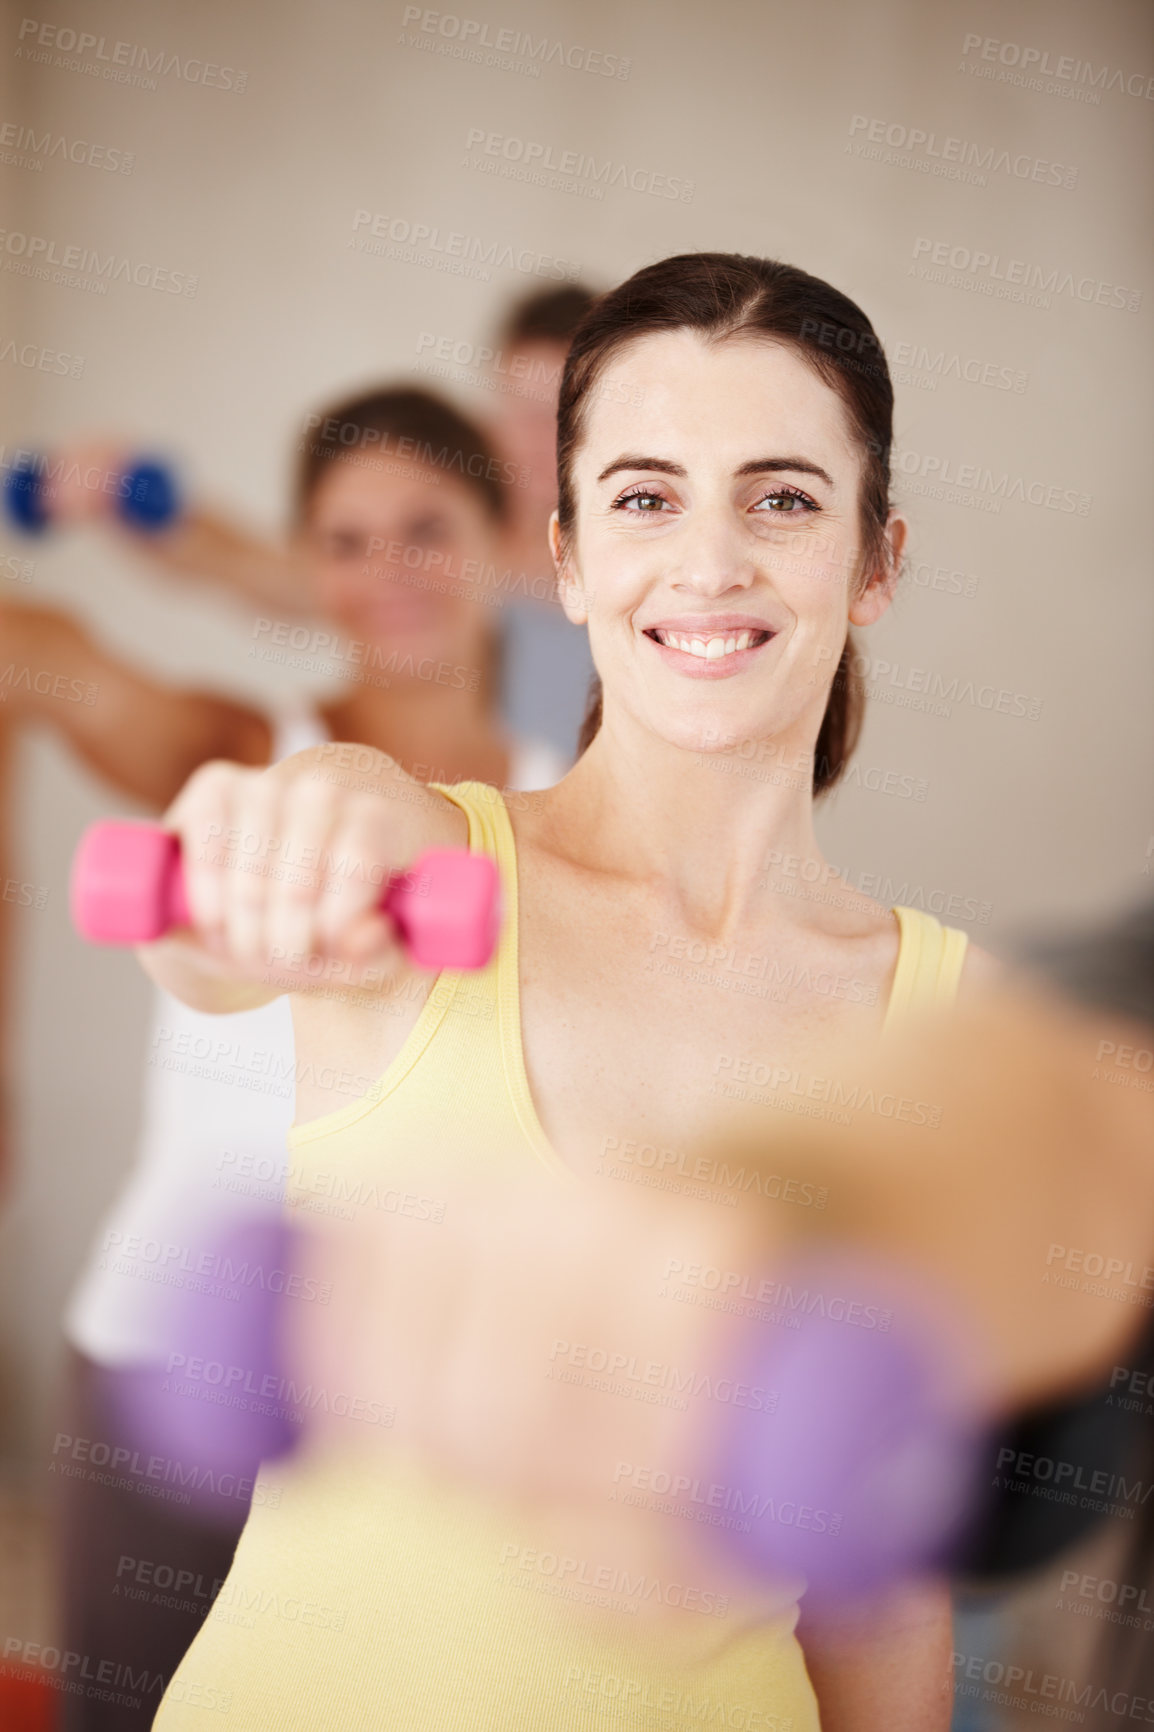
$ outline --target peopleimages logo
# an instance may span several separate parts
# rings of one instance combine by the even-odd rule
[[[1068,85],[1088,87],[1095,91],[1110,90],[1146,100],[1154,100],[1154,76],[1113,68],[1107,63],[1095,68],[1091,63],[1072,56],[1052,57],[1049,50],[1000,40],[970,32],[963,38],[963,61],[975,56],[967,70],[976,69],[979,61],[1017,72],[1030,87],[1045,88],[1040,81],[1049,77],[1059,86]]]
[[[37,344],[0,337],[0,363],[8,362],[26,369],[48,372],[54,375],[79,378],[83,375],[86,363],[85,357],[65,353]],[[0,447],[0,467],[7,467],[3,455],[4,448]]]
[[[126,83],[152,90],[158,88],[154,74],[164,77],[172,75],[185,82],[238,93],[245,89],[248,73],[193,57],[183,57],[163,49],[149,49],[137,43],[118,40],[110,43],[106,37],[24,17],[19,27],[16,57],[35,63],[53,65],[60,69],[79,71],[114,82]]]
[[[397,217],[361,208],[354,212],[350,245],[361,251],[383,253],[385,248],[372,245],[377,242],[425,250],[448,259],[483,265],[487,281],[489,268],[503,268],[552,280],[574,281],[579,277],[581,268],[579,264],[503,240],[489,240],[460,231],[442,229],[439,225]]]
[[[490,21],[443,13],[408,4],[403,11],[401,44],[442,52],[454,52],[454,57],[511,70],[522,70],[539,77],[542,65],[564,66],[568,69],[623,80],[630,77],[631,59],[544,36],[535,39],[529,32],[509,27],[494,27]],[[411,26],[430,40],[407,39],[404,29]]]
[[[1028,385],[1028,375],[1025,371],[956,352],[932,348],[928,344],[900,341],[890,346],[889,351],[895,382],[923,384],[923,379],[935,390],[939,379],[951,379],[988,388],[1022,394]]]
[[[977,1697],[1045,1717],[1086,1723],[1086,1715],[1078,1710],[1089,1708],[1116,1716],[1119,1723],[1126,1719],[1149,1725],[1149,1699],[1118,1690],[1111,1693],[1105,1686],[1081,1682],[1058,1674],[1036,1674],[1033,1669],[982,1656],[954,1653],[955,1691],[959,1697]]]
[[[952,243],[919,236],[914,242],[909,273],[925,280],[974,289],[985,294],[1049,307],[1049,296],[1066,295],[1083,303],[1138,312],[1143,292],[1053,266],[1046,266]]]
[[[121,148],[68,137],[48,131],[38,132],[34,127],[12,122],[0,123],[0,161],[10,166],[33,169],[39,173],[48,159],[59,159],[109,172],[133,173],[135,154]]]
[[[1086,517],[1092,510],[1092,496],[1070,488],[972,462],[958,463],[953,457],[907,449],[896,449],[892,455],[895,474],[933,482],[941,487],[958,489],[959,502],[966,502],[964,495],[987,496],[993,502],[987,509],[999,508],[1002,500],[1017,501],[1042,508]]]
[[[682,202],[692,202],[695,189],[693,182],[608,158],[600,160],[584,152],[572,150],[555,151],[552,144],[489,131],[483,128],[471,128],[467,133],[464,167],[576,192],[581,196],[600,199],[606,186]]]
[[[1078,168],[991,145],[978,145],[966,139],[855,113],[850,120],[849,136],[856,154],[948,178],[963,178],[984,187],[988,173],[1003,173],[1017,179],[1070,189],[1077,185]]]
[[[58,274],[53,280],[67,280],[70,287],[91,283],[102,285],[100,292],[106,292],[108,282],[123,281],[138,287],[165,293],[196,296],[198,277],[112,253],[104,256],[94,248],[71,244],[59,245],[55,239],[0,228],[0,251],[7,255],[2,268],[48,281],[54,269]]]
[[[936,389],[939,378],[952,378],[989,388],[1024,392],[1028,379],[1027,373],[972,355],[931,348],[925,343],[887,340],[884,347],[874,332],[857,332],[828,321],[808,318],[802,321],[801,336],[834,353],[838,365],[877,378],[888,372],[895,382]]]

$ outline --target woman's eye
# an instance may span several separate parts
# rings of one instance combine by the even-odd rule
[[[430,515],[413,520],[407,527],[406,540],[408,545],[426,545],[445,538],[448,527],[444,518],[439,515]]]
[[[643,490],[621,496],[614,504],[614,509],[620,510],[634,504],[640,509],[629,514],[654,514],[654,507],[659,509],[669,503],[661,496],[652,492]]]
[[[351,533],[333,532],[322,540],[322,550],[325,556],[337,560],[349,560],[361,558],[365,555],[367,544],[365,538]]]
[[[764,506],[768,506],[773,513],[787,515],[792,514],[799,515],[805,511],[813,511],[818,509],[816,503],[806,495],[799,492],[780,491],[764,497],[755,508],[759,510]]]

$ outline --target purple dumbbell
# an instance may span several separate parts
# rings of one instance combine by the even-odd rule
[[[74,858],[71,885],[71,907],[74,924],[83,937],[95,943],[130,945],[153,942],[173,928],[191,924],[177,837],[157,826],[141,822],[107,820],[88,828]],[[424,969],[477,969],[485,966],[493,954],[499,929],[499,874],[491,857],[458,849],[434,849],[423,853],[412,868],[389,879],[379,906],[396,927],[412,963]]]
[[[214,1274],[173,1293],[167,1320],[169,1350],[164,1357],[113,1367],[106,1381],[118,1432],[126,1441],[129,1468],[150,1462],[154,1478],[171,1480],[206,1519],[234,1520],[237,1499],[254,1479],[261,1461],[280,1461],[301,1443],[308,1414],[284,1353],[287,1277],[303,1254],[303,1238],[290,1224],[271,1216],[238,1223],[225,1230],[202,1229],[197,1241],[198,1263]]]
[[[720,1482],[740,1492],[750,1519],[719,1535],[754,1573],[807,1578],[807,1604],[819,1611],[864,1601],[942,1566],[972,1507],[982,1432],[948,1397],[948,1371],[960,1340],[938,1305],[912,1303],[908,1284],[896,1309],[891,1271],[875,1277],[858,1257],[827,1254],[796,1263],[788,1279],[802,1319],[799,1329],[753,1324],[746,1341],[745,1377],[772,1390],[776,1398],[771,1416],[735,1408],[716,1440],[713,1469]]]

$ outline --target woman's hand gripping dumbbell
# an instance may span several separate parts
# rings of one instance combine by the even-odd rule
[[[341,790],[314,774],[293,775],[214,762],[196,771],[162,826],[132,822],[102,821],[85,833],[75,859],[70,893],[74,924],[92,942],[147,945],[178,929],[193,928],[202,946],[235,978],[276,966],[290,977],[315,956],[351,965],[378,960],[401,944],[411,965],[424,969],[484,967],[493,953],[499,927],[499,879],[493,859],[458,848],[427,848],[410,867],[392,868],[389,859],[404,859],[404,840],[385,797]]]

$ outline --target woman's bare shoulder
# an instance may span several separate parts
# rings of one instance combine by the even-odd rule
[[[1010,983],[1011,973],[1006,963],[982,947],[970,942],[966,947],[960,980],[960,991],[967,998],[1006,986]]]

